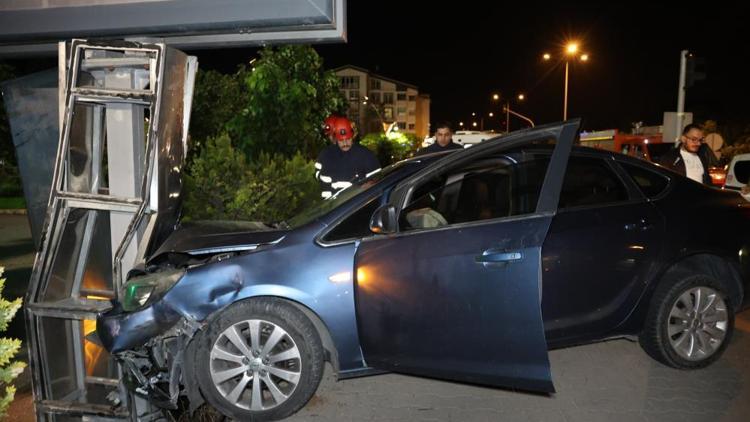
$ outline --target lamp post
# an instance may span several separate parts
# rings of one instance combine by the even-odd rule
[[[589,58],[589,54],[583,53],[579,54],[579,45],[575,42],[571,42],[566,45],[564,57],[565,63],[564,95],[563,116],[563,120],[567,120],[568,95],[569,87],[569,65],[571,60],[579,60],[583,62],[587,62]],[[548,52],[543,55],[543,60],[548,61],[553,57]]]

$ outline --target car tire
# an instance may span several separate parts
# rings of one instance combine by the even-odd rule
[[[734,314],[731,301],[724,286],[713,278],[702,275],[686,277],[676,283],[659,286],[654,294],[639,341],[646,353],[656,360],[670,367],[682,369],[694,369],[706,367],[718,359],[730,342],[734,326]]]
[[[270,298],[244,300],[231,305],[209,321],[207,328],[198,335],[194,359],[195,369],[200,390],[207,403],[229,418],[245,421],[265,421],[282,419],[293,414],[305,405],[317,389],[322,377],[324,364],[324,352],[319,336],[313,325],[301,311],[286,302]]]

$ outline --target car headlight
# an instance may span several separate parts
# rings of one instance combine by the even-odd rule
[[[154,299],[169,290],[185,273],[185,269],[176,269],[148,274],[130,279],[126,282],[121,291],[119,296],[123,310],[128,311],[134,311],[144,306]]]

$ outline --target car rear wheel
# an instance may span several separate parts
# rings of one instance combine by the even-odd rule
[[[700,275],[686,278],[671,286],[667,285],[659,287],[655,293],[640,340],[641,347],[653,358],[671,367],[685,369],[701,368],[709,365],[719,358],[730,341],[734,324],[734,315],[731,303],[722,285],[712,278]]]
[[[239,302],[229,307],[209,323],[207,328],[201,335],[195,357],[196,370],[201,391],[206,401],[224,415],[238,420],[249,421],[277,420],[289,416],[306,404],[317,388],[322,377],[324,360],[323,349],[315,328],[301,311],[282,301],[264,298]]]

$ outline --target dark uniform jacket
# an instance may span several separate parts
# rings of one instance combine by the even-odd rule
[[[342,151],[337,145],[330,145],[323,149],[319,155],[315,164],[316,170],[316,179],[320,182],[323,198],[329,198],[338,191],[350,185],[352,181],[365,176],[381,167],[376,157],[368,149],[357,144],[353,144],[350,150],[346,152]]]
[[[420,149],[417,153],[416,156],[427,154],[444,151],[455,150],[459,150],[464,148],[459,144],[452,142],[448,144],[444,147],[440,146],[436,141],[433,144],[425,148]]]

